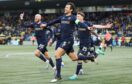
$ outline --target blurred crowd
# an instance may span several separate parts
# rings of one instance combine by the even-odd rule
[[[94,23],[99,24],[103,24],[108,22],[112,22],[114,24],[112,30],[113,28],[113,32],[115,32],[115,34],[119,36],[119,37],[123,35],[128,36],[132,36],[132,32],[131,34],[132,30],[132,13],[123,13],[113,12],[115,13],[111,12],[113,13],[109,12],[105,12],[107,13],[101,12],[103,13],[87,13],[86,17],[87,19],[88,20],[93,22]]]
[[[127,45],[125,46],[129,45],[128,46],[130,45],[125,43],[127,40],[127,43],[132,42],[132,13],[123,13],[113,12],[115,13],[111,12],[97,12],[95,13],[85,13],[86,15],[86,20],[89,21],[94,24],[104,24],[110,22],[114,23],[113,24],[113,28],[111,29],[110,30],[114,36],[115,39],[113,39],[113,45],[118,45],[120,44],[120,39],[121,41],[121,45]],[[29,25],[32,21],[33,23],[34,15],[35,14],[25,14],[24,16],[24,20],[22,24],[19,18],[19,14],[12,14],[14,15],[6,16],[0,16],[0,36],[6,36],[7,40],[6,42],[10,42],[12,39],[15,40],[19,39],[19,41],[24,40],[30,41],[33,35],[34,34],[32,34],[28,32],[28,28],[24,25]],[[41,15],[43,16],[43,20],[47,22],[48,21],[53,19],[54,18],[58,17],[58,14],[43,14],[45,15]],[[101,30],[102,31],[102,35],[105,30]],[[11,38],[13,37],[17,37],[17,39],[15,38]],[[129,39],[125,39],[128,37],[129,37]],[[118,37],[118,41],[117,39]],[[123,40],[123,44],[122,42]],[[115,44],[114,43],[115,41]]]

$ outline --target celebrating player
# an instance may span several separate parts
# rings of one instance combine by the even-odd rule
[[[32,22],[30,26],[28,26],[30,30],[30,31],[35,30],[35,35],[38,45],[37,51],[36,49],[34,55],[35,53],[35,57],[36,56],[45,62],[50,62],[48,63],[52,66],[53,70],[55,70],[55,66],[50,56],[49,56],[47,48],[46,49],[47,43],[47,33],[46,35],[47,30],[51,32],[53,31],[47,28],[44,29],[40,26],[47,23],[46,22],[42,22],[41,19],[41,15],[40,14],[36,14],[34,20],[33,24]],[[23,12],[20,16],[20,19],[23,20],[24,15],[22,14],[24,14]]]
[[[91,37],[91,29],[87,28],[86,27],[82,25],[78,25],[78,32],[80,43],[79,47],[78,56],[87,56],[91,55],[89,54],[94,55],[95,58],[101,53],[99,52],[95,52],[93,48],[90,48],[94,46],[93,45]],[[89,27],[100,28],[111,28],[112,25],[111,24],[103,25],[93,25],[89,23],[84,20],[85,14],[82,12],[78,12],[77,15],[77,19],[79,19],[79,21],[84,23],[88,25]],[[76,73],[72,76],[68,79],[74,80],[78,78],[77,77],[79,73],[79,72],[82,68],[82,61],[78,61],[77,68],[76,69]],[[91,59],[92,63],[94,60],[95,59],[92,60]]]
[[[78,57],[75,53],[73,47],[74,40],[73,33],[75,28],[75,24],[80,24],[86,27],[88,27],[87,25],[79,22],[79,20],[76,20],[76,16],[73,15],[74,9],[75,11],[75,6],[74,4],[70,2],[71,3],[67,3],[65,7],[64,12],[65,14],[64,15],[59,17],[59,18],[53,20],[46,24],[48,25],[45,25],[44,23],[43,27],[50,26],[56,23],[60,23],[61,31],[61,42],[55,53],[56,61],[56,67],[57,73],[55,79],[51,80],[51,82],[56,82],[61,79],[61,61],[62,63],[61,57],[66,53],[73,61],[82,60],[91,60],[95,57],[91,56],[80,56]]]
[[[61,43],[61,29],[58,24],[58,27],[53,29],[53,35],[49,42],[48,43],[49,46],[53,46],[51,45],[56,41],[55,51],[56,49],[57,51],[57,49]],[[64,62],[61,62],[61,66],[64,67]]]

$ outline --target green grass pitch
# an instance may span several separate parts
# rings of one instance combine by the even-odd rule
[[[86,64],[83,65],[85,74],[79,76],[78,80],[73,81],[69,80],[68,81],[68,77],[74,74],[76,67],[76,62],[72,62],[68,57],[69,56],[63,56],[63,60],[65,64],[64,68],[62,68],[62,77],[63,79],[57,83],[55,84],[132,84],[132,48],[120,47],[115,47],[113,51],[111,53],[110,49],[107,49],[104,56],[99,56],[98,59],[99,64],[98,65],[90,62]],[[36,46],[0,46],[0,84],[52,84],[48,82],[53,78],[53,72],[51,68],[48,69],[48,70],[44,67],[46,67],[46,63],[42,62],[42,61],[33,55],[34,51],[36,48]],[[50,47],[52,48],[49,48],[48,47],[50,56],[54,59],[54,47]],[[75,48],[77,52],[77,47],[75,47]]]

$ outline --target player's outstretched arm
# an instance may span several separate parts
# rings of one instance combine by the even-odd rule
[[[54,19],[45,24],[41,24],[40,27],[40,28],[44,28],[43,29],[49,26],[53,25],[57,23],[60,23],[61,21],[61,17],[60,17],[56,19]]]
[[[93,27],[100,29],[105,29],[112,28],[113,24],[109,24],[109,23],[105,25],[93,25]]]
[[[50,26],[56,24],[57,23],[61,23],[61,20],[62,16],[61,16],[56,19],[54,19],[48,22],[46,26]]]
[[[88,29],[89,30],[93,30],[96,29],[92,26],[90,26],[84,23],[85,22],[80,22],[80,20],[76,19],[75,21],[76,25],[81,25]]]

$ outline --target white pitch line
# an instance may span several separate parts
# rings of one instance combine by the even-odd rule
[[[9,56],[16,55],[32,55],[34,54],[30,52],[26,53],[25,52],[21,53],[11,53],[13,54],[9,53],[11,54],[6,54],[5,57],[8,58]]]
[[[6,54],[5,57],[7,58],[12,56],[13,55],[34,55],[34,53],[32,52],[26,52],[28,53],[22,52],[24,53],[20,52],[22,53],[14,53]],[[56,53],[54,52],[48,52],[51,53]]]

